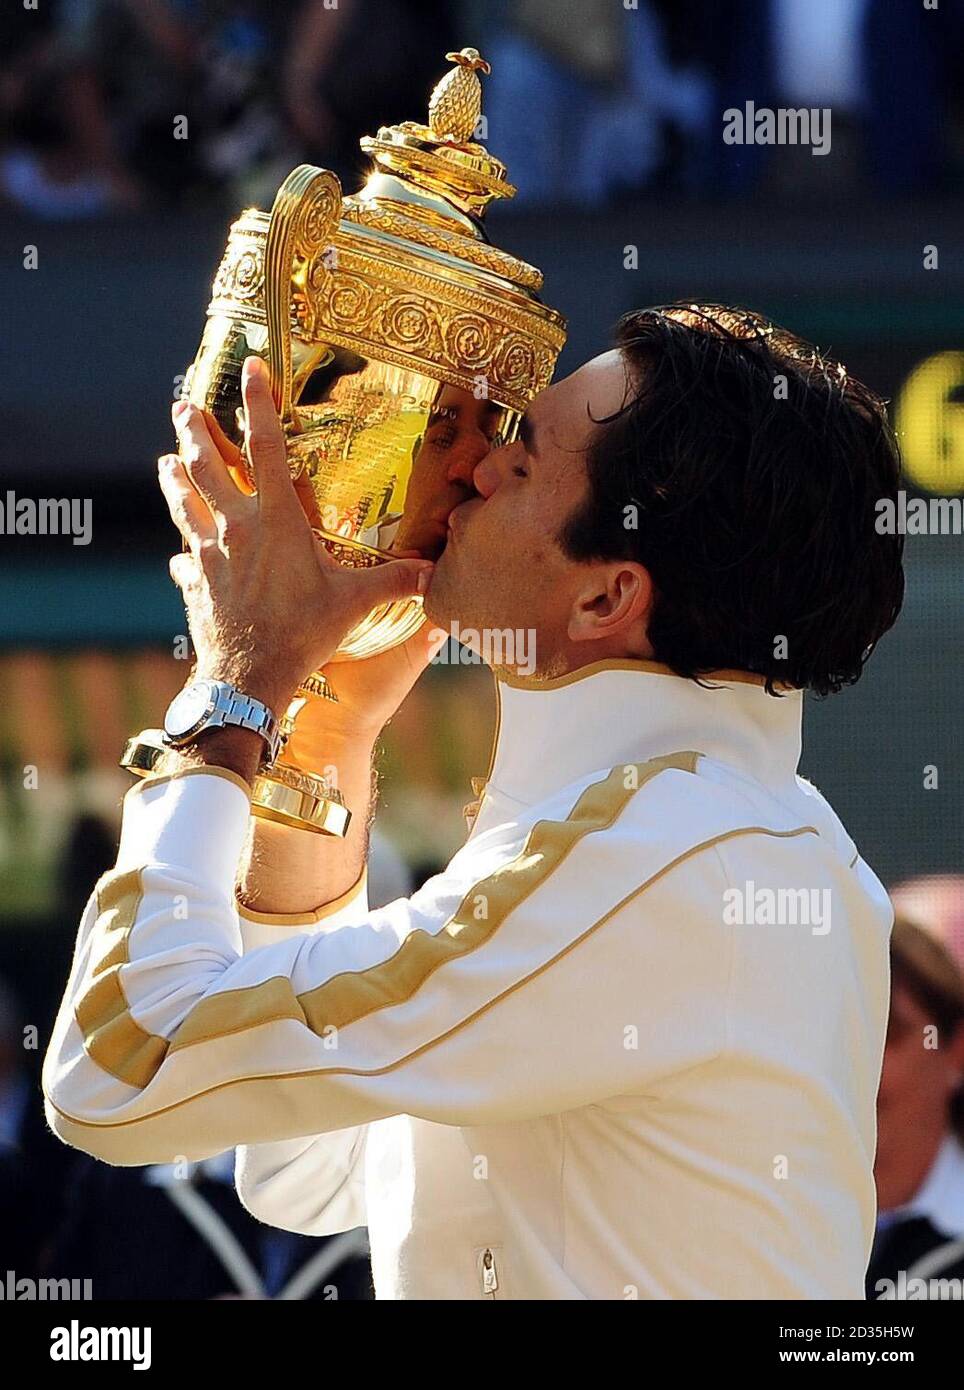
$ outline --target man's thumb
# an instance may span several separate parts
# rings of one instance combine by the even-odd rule
[[[344,587],[345,608],[351,615],[353,621],[357,621],[379,605],[426,592],[434,570],[434,563],[422,560],[398,560],[376,565],[364,570],[343,570],[340,579]]]

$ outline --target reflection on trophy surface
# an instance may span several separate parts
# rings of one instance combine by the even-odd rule
[[[482,106],[478,72],[490,69],[475,49],[446,55],[455,65],[431,95],[428,126],[407,120],[360,141],[374,165],[360,192],[343,198],[339,181],[330,171],[301,165],[282,183],[270,214],[249,208],[234,224],[213,288],[203,339],[184,386],[192,402],[213,414],[230,441],[242,444],[240,374],[244,357],[257,353],[267,361],[296,488],[315,532],[338,562],[354,567],[378,564],[401,552],[436,559],[445,547],[449,512],[472,493],[472,471],[493,445],[513,438],[526,405],[549,381],[566,335],[562,318],[538,299],[541,273],[487,241],[481,219],[489,201],[514,195],[503,164],[473,139]],[[335,789],[284,754],[258,780],[252,800],[254,814],[325,833],[344,833],[348,818]],[[365,659],[405,641],[424,622],[421,599],[414,597],[377,607],[347,635],[335,660]],[[282,723],[289,733],[305,701],[338,695],[318,672],[304,683]],[[150,756],[129,744],[127,764],[142,772]],[[251,478],[238,473],[237,484],[250,492]]]
[[[435,560],[445,546],[449,513],[473,493],[472,471],[492,446],[509,438],[519,415],[457,386],[438,383],[398,368],[368,362],[359,371],[338,357],[326,369],[334,375],[324,405],[298,408],[304,432],[288,445],[299,493],[309,519],[337,555],[336,538],[353,539],[357,545],[386,554],[404,552]],[[347,563],[359,563],[355,548],[339,555]],[[353,654],[350,639],[341,655]]]
[[[459,387],[434,385],[424,402],[401,388],[415,383],[401,381],[401,371],[385,369],[386,388],[367,391],[342,378],[329,397],[337,408],[325,407],[313,417],[311,449],[301,456],[304,468],[297,480],[305,509],[316,528],[328,536],[354,536],[363,545],[385,553],[416,552],[424,558],[435,560],[445,547],[448,518],[453,508],[472,495],[472,471],[497,440],[506,436],[498,427],[508,413],[491,401],[480,400]],[[344,451],[337,445],[337,432],[344,431],[346,418],[354,422],[354,435]]]

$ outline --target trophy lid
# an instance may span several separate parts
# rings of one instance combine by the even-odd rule
[[[361,137],[360,148],[372,157],[374,169],[360,192],[345,199],[342,217],[446,254],[500,277],[526,292],[540,289],[543,278],[539,269],[491,245],[481,222],[486,206],[495,199],[512,198],[517,190],[506,178],[506,165],[471,138],[483,123],[480,72],[488,74],[492,68],[474,47],[445,55],[455,65],[435,86],[428,105],[428,125],[410,120],[379,128],[376,136]]]
[[[361,148],[372,157],[372,171],[358,192],[344,197],[330,254],[310,256],[296,300],[300,332],[310,341],[326,341],[392,364],[422,369],[437,379],[476,392],[482,380],[493,401],[519,411],[548,383],[566,335],[564,317],[537,298],[543,276],[537,268],[490,243],[481,218],[490,201],[515,195],[504,164],[471,137],[481,126],[481,73],[491,69],[475,48],[446,55],[455,66],[436,85],[429,100],[427,125],[407,120],[362,138]]]
[[[417,188],[442,196],[466,213],[479,217],[492,198],[511,198],[517,190],[506,180],[506,166],[471,138],[480,127],[482,90],[478,72],[491,73],[490,64],[472,47],[445,55],[455,66],[438,82],[429,99],[428,126],[411,121],[380,128],[375,137],[365,136],[360,140],[361,148],[372,156],[377,167],[386,172],[397,174]]]
[[[344,197],[334,175],[311,166],[298,166],[281,185],[271,214],[248,208],[235,224],[214,285],[209,317],[234,316],[265,325],[266,287],[288,284],[292,334],[303,343],[345,348],[363,358],[413,370],[473,393],[483,390],[495,402],[518,412],[548,383],[565,340],[565,319],[537,297],[543,277],[537,268],[490,243],[481,219],[489,202],[515,195],[504,164],[471,137],[480,128],[481,86],[479,78],[490,66],[474,48],[446,55],[455,66],[437,83],[429,102],[427,124],[410,121],[384,127],[359,142],[372,159],[372,171],[358,192]],[[265,242],[272,226],[280,231],[274,254],[268,256]],[[290,236],[280,237],[281,222],[290,228]]]

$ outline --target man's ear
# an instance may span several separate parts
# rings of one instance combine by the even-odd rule
[[[585,580],[577,594],[569,619],[568,636],[571,641],[587,641],[608,640],[623,643],[628,653],[646,647],[646,634],[654,593],[654,587],[648,571],[637,562],[619,561],[588,565],[585,569]]]

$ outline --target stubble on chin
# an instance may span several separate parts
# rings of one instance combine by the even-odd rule
[[[452,609],[452,578],[444,551],[437,561],[427,592],[424,597],[423,604],[424,611],[429,621],[437,627],[447,629],[455,618]]]
[[[450,632],[479,626],[484,619],[485,608],[483,591],[476,575],[462,571],[458,565],[448,561],[444,551],[436,565],[431,583],[424,599],[424,611],[434,626]]]

